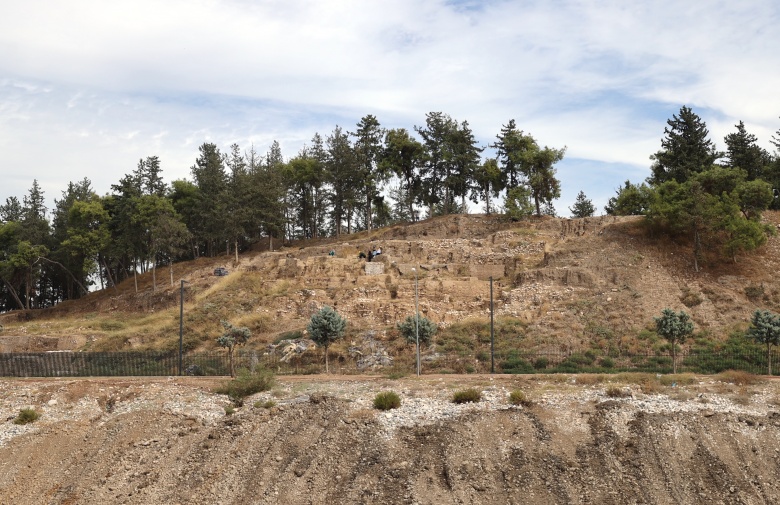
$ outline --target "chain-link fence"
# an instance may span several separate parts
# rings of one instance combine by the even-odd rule
[[[185,354],[182,358],[180,371],[178,353],[136,352],[74,352],[0,353],[0,376],[11,377],[144,376],[200,375],[217,376],[229,375],[229,355],[223,351]],[[488,352],[469,353],[423,354],[422,373],[490,373],[491,369],[498,373],[607,373],[630,372],[669,373],[673,371],[672,355],[665,353],[601,355],[591,350],[580,352],[525,352],[517,349],[492,355]],[[729,370],[740,370],[755,374],[768,374],[767,352],[756,349],[747,349],[739,352],[715,351],[688,351],[677,355],[677,372],[711,374]],[[325,372],[322,353],[309,353],[287,361],[259,351],[239,351],[234,356],[236,369],[244,368],[252,370],[261,366],[280,374],[308,374]],[[353,374],[362,372],[356,359],[337,353],[331,353],[331,372]],[[773,375],[777,375],[780,368],[780,351],[773,349],[771,358]],[[410,361],[396,360],[391,369],[397,371],[405,367],[412,373],[416,365]],[[373,369],[377,372],[389,369]]]

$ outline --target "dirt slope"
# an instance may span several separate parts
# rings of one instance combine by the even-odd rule
[[[0,503],[33,504],[51,503],[226,504],[264,503],[295,504],[365,503],[474,504],[780,504],[780,384],[773,382],[739,387],[702,377],[689,385],[659,386],[653,392],[630,383],[602,384],[575,384],[576,378],[411,377],[395,381],[381,378],[282,379],[273,394],[278,406],[268,409],[251,406],[272,397],[268,392],[257,395],[230,417],[223,412],[228,399],[209,393],[211,383],[184,379],[7,381],[0,384],[2,415],[10,417],[23,406],[32,405],[44,414],[36,423],[20,427],[7,421],[0,426]],[[375,393],[391,388],[404,398],[401,409],[381,413],[370,408]],[[469,386],[482,390],[484,401],[457,407],[449,401],[453,390]],[[514,407],[507,404],[507,392],[520,388],[534,401],[529,407]],[[606,391],[621,389],[627,396],[615,398]]]
[[[156,289],[152,289],[152,274],[139,275],[137,294],[133,278],[120,285],[44,311],[16,312],[0,315],[0,352],[67,349],[119,350],[135,348],[175,349],[178,343],[179,279],[186,279],[185,330],[188,348],[210,348],[221,331],[220,318],[250,327],[253,337],[248,347],[260,348],[287,332],[304,330],[311,314],[324,304],[333,306],[350,321],[350,339],[332,349],[346,357],[348,347],[368,333],[381,340],[398,338],[391,331],[395,324],[414,312],[415,268],[421,312],[443,327],[472,319],[487,321],[490,303],[488,278],[493,277],[496,316],[518,318],[525,326],[523,346],[540,350],[571,351],[595,346],[630,351],[644,350],[637,336],[666,307],[690,312],[699,331],[706,330],[709,338],[722,339],[736,328],[744,327],[755,308],[780,309],[780,288],[775,273],[780,266],[780,238],[774,237],[758,252],[729,261],[716,261],[713,250],[700,272],[694,272],[689,245],[645,234],[639,217],[601,217],[581,219],[543,219],[511,224],[497,216],[466,215],[445,217],[325,240],[289,245],[278,250],[243,254],[237,264],[226,258],[206,258],[175,265],[172,284],[167,270],[159,269]],[[357,259],[357,252],[379,244],[385,253],[371,264]],[[214,277],[214,267],[228,265],[230,276]],[[780,214],[766,213],[767,223],[780,222]]]

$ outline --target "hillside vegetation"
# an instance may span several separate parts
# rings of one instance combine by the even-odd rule
[[[661,348],[665,344],[655,333],[653,319],[664,307],[689,312],[696,326],[694,343],[716,345],[745,329],[755,308],[777,309],[780,305],[780,289],[774,275],[780,262],[778,238],[772,236],[763,248],[732,261],[706,258],[699,272],[694,271],[690,245],[648,233],[641,218],[609,216],[578,219],[543,218],[512,222],[499,216],[451,215],[412,224],[394,226],[332,239],[288,244],[275,251],[259,251],[241,255],[236,263],[232,257],[203,258],[174,265],[171,283],[168,270],[157,270],[157,289],[153,291],[151,272],[139,277],[137,293],[133,280],[45,310],[16,311],[0,315],[0,351],[62,350],[178,350],[180,278],[185,280],[184,341],[186,350],[211,350],[222,331],[221,319],[252,330],[248,349],[264,349],[283,340],[305,337],[305,328],[313,312],[328,304],[348,320],[347,337],[331,347],[331,356],[349,363],[368,346],[391,357],[396,366],[413,362],[413,350],[396,330],[396,324],[414,313],[415,283],[417,279],[420,313],[440,326],[433,346],[424,350],[428,358],[454,356],[474,356],[477,367],[484,366],[485,351],[489,349],[490,276],[493,280],[496,348],[505,354],[512,349],[561,352],[592,350],[599,353],[642,352]],[[358,258],[358,252],[380,245],[384,253],[370,263]],[[763,219],[774,227],[780,216],[770,210]],[[215,276],[213,270],[224,265],[229,271],[228,276]]]

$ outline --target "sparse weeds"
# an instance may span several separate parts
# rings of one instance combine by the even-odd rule
[[[626,373],[617,374],[616,379],[622,382],[638,385],[644,394],[653,394],[661,392],[662,389],[659,377],[653,374],[645,373],[637,373],[630,372]]]
[[[520,405],[526,407],[530,407],[533,403],[523,391],[519,390],[513,390],[509,395],[509,403],[513,405]]]
[[[607,376],[600,374],[578,374],[575,379],[577,384],[584,385],[592,385],[602,383],[607,380]]]
[[[479,390],[472,388],[461,390],[455,392],[453,396],[452,402],[458,404],[477,402],[481,401],[482,394]]]
[[[13,421],[14,424],[21,425],[25,425],[33,422],[37,420],[41,415],[33,408],[22,408],[16,418]]]
[[[390,370],[385,376],[385,378],[392,380],[397,380],[405,377],[409,375],[408,371],[402,370]]]
[[[253,404],[253,407],[256,408],[270,409],[276,406],[278,404],[274,401],[269,399],[270,400],[262,401],[258,401]]]
[[[745,406],[750,404],[752,399],[752,395],[745,387],[741,387],[733,398],[734,403]]]
[[[672,374],[662,375],[659,380],[662,385],[667,386],[675,386],[690,385],[695,383],[696,381],[694,374],[688,373],[682,374]]]
[[[375,409],[380,410],[387,410],[399,408],[401,404],[401,400],[398,394],[392,391],[387,391],[378,393],[374,399],[373,405]]]
[[[235,412],[235,407],[232,405],[228,405],[224,407],[225,414],[228,416],[230,416],[234,414]]]

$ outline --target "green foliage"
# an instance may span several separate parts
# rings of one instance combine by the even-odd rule
[[[331,343],[343,337],[346,329],[347,321],[338,314],[335,310],[328,306],[323,306],[319,311],[312,316],[307,328],[310,338],[318,345],[324,346],[325,350],[326,370],[327,374],[329,371],[328,356],[328,348]]]
[[[225,331],[221,336],[217,338],[217,344],[221,347],[232,348],[236,346],[245,344],[251,336],[251,333],[247,327],[235,327],[226,320],[219,321],[225,330]]]
[[[274,383],[274,375],[271,371],[264,369],[257,369],[253,372],[242,368],[238,372],[236,377],[215,389],[216,394],[225,394],[235,403],[242,403],[243,399],[254,394],[271,389]]]
[[[398,394],[391,391],[381,392],[377,394],[373,402],[374,408],[378,410],[387,410],[399,408],[401,404],[401,400]]]
[[[527,407],[531,406],[533,403],[522,390],[513,390],[509,395],[509,403],[513,405],[521,405]]]
[[[235,407],[232,405],[228,405],[224,407],[225,414],[228,416],[229,416],[233,415],[235,411]]]
[[[583,191],[580,191],[577,196],[574,204],[572,207],[568,207],[573,217],[578,218],[590,217],[594,215],[596,209],[591,200],[588,199]]]
[[[764,296],[765,292],[763,284],[757,285],[752,284],[744,288],[744,292],[747,298],[752,301],[755,302],[759,300]]]
[[[507,190],[506,196],[504,204],[506,216],[515,221],[531,216],[534,210],[531,200],[531,191],[524,186],[518,186]]]
[[[604,209],[608,215],[642,215],[646,214],[650,206],[653,196],[652,190],[645,184],[633,184],[627,179],[622,187],[616,191],[617,195],[609,199],[607,204]]]
[[[453,396],[452,402],[458,404],[478,402],[482,399],[482,394],[479,390],[472,388],[461,390],[455,392]]]
[[[410,343],[415,344],[417,341],[418,330],[419,332],[419,340],[421,344],[430,345],[438,328],[437,325],[426,317],[422,316],[418,313],[416,321],[414,316],[409,316],[403,321],[397,324],[397,327],[403,337]]]
[[[751,324],[746,334],[747,337],[761,344],[766,345],[767,353],[768,375],[772,375],[771,360],[771,346],[775,346],[780,345],[780,315],[774,313],[767,310],[756,309],[751,320]]]
[[[709,132],[704,121],[687,106],[682,106],[678,114],[667,121],[669,127],[664,129],[665,136],[662,140],[661,145],[662,149],[651,157],[655,162],[652,167],[652,183],[659,184],[672,180],[682,183],[686,182],[692,175],[708,169],[724,154],[717,151],[712,141],[708,138]]]
[[[682,344],[687,338],[693,334],[693,324],[688,314],[683,311],[676,313],[672,310],[667,308],[662,310],[662,314],[659,318],[654,318],[656,325],[656,332],[671,344],[673,357],[673,373],[677,374],[676,367],[676,350],[677,344]]]
[[[738,132],[727,134],[724,140],[727,146],[727,150],[728,166],[732,168],[739,168],[746,171],[749,180],[753,180],[761,176],[765,169],[771,162],[771,157],[767,151],[757,145],[757,136],[747,133],[743,121],[740,121],[736,126]]]
[[[229,355],[231,376],[235,377],[234,360],[234,351],[236,346],[243,345],[248,341],[251,336],[251,333],[249,329],[245,327],[235,327],[227,321],[223,320],[222,319],[221,324],[226,331],[216,340],[219,346],[227,348]]]
[[[31,408],[22,408],[16,418],[14,418],[13,423],[19,425],[23,425],[31,423],[37,420],[41,416],[35,409]]]
[[[514,374],[530,374],[535,372],[534,367],[523,358],[519,351],[515,350],[511,350],[506,359],[499,364],[503,373]]]

